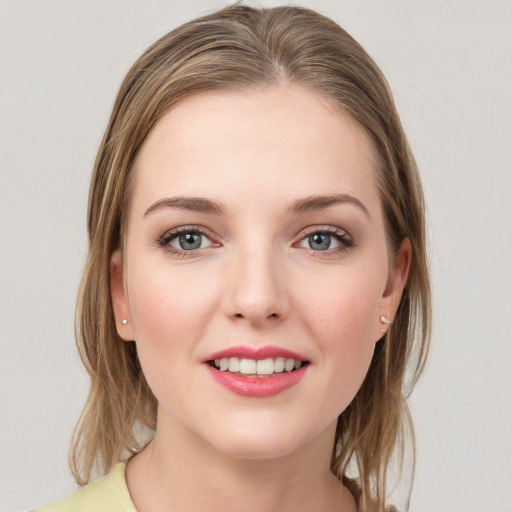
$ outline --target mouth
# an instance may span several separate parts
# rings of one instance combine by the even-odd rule
[[[211,354],[204,360],[205,366],[213,380],[229,391],[244,397],[263,398],[274,396],[296,386],[306,375],[311,362],[302,355],[280,347],[267,346],[256,348],[248,346],[237,346]]]
[[[235,357],[223,357],[206,361],[213,368],[221,372],[228,372],[232,374],[247,377],[266,378],[294,372],[309,364],[310,361],[285,357],[270,357],[263,359],[255,359]]]

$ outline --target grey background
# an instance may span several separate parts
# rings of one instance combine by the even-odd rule
[[[332,17],[360,41],[384,70],[396,95],[398,106],[421,170],[429,209],[435,300],[435,326],[430,364],[411,401],[417,433],[417,469],[411,509],[416,512],[512,512],[512,201],[512,2],[508,0],[384,0],[305,0],[301,3]],[[0,2],[0,486],[0,512],[19,511],[57,499],[75,489],[67,468],[67,452],[70,436],[86,395],[87,381],[74,348],[73,323],[75,297],[85,253],[85,217],[88,183],[93,161],[117,89],[130,64],[156,38],[184,21],[229,3],[221,0],[193,0],[177,2],[158,0],[61,1],[57,0],[4,0]]]

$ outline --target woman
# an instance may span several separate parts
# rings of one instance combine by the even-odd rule
[[[406,439],[413,436],[404,395],[419,377],[427,355],[430,309],[422,192],[416,168],[384,77],[359,44],[333,22],[309,10],[297,8],[255,9],[238,5],[183,25],[154,43],[134,65],[123,82],[95,164],[88,203],[89,255],[79,296],[77,334],[81,357],[91,377],[91,390],[73,441],[71,464],[78,483],[87,484],[97,470],[109,476],[40,511],[279,510],[384,511],[390,459],[396,450],[403,460]]]

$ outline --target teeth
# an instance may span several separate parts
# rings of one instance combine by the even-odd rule
[[[257,364],[256,360],[251,359],[247,359],[241,358],[240,361],[239,371],[240,373],[249,375],[250,374],[256,374],[257,372]]]
[[[229,360],[229,365],[228,370],[231,372],[236,372],[240,371],[240,362],[239,358],[235,357],[231,357]]]
[[[272,358],[267,358],[269,359],[262,360],[258,360],[257,363],[257,374],[262,375],[269,375],[273,373],[274,373],[274,362]]]
[[[289,372],[294,369],[295,364],[295,360],[293,359],[286,359],[285,362],[285,369],[288,373]]]
[[[240,373],[246,375],[270,375],[276,373],[289,372],[295,369],[299,369],[302,365],[302,361],[289,358],[280,357],[261,360],[248,359],[244,358],[231,357],[227,358],[215,359],[214,363],[216,368],[222,371],[228,371],[234,373]]]
[[[274,360],[274,370],[276,373],[280,373],[284,371],[285,367],[285,360],[283,357],[279,357]]]

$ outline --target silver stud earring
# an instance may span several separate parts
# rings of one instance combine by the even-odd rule
[[[387,329],[388,326],[391,322],[388,316],[385,315],[381,315],[380,320],[383,324],[381,327],[381,332],[385,333]]]
[[[122,321],[123,326],[124,324],[125,326],[128,322],[128,320],[124,319]]]

